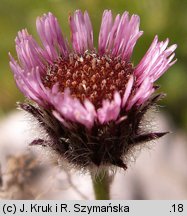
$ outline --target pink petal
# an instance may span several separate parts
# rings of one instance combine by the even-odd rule
[[[145,100],[146,99],[152,94],[154,90],[153,85],[149,77],[148,76],[136,90],[134,95],[132,95],[128,102],[128,105],[126,109],[127,111],[131,109],[133,105],[137,104],[138,105],[142,104]]]
[[[103,102],[103,106],[97,110],[98,119],[101,124],[106,123],[112,120],[116,120],[119,114],[121,107],[121,98],[118,92],[115,92],[114,96],[114,100],[110,102],[108,100],[104,100]]]
[[[101,26],[99,37],[99,52],[102,56],[105,53],[110,53],[115,57],[119,56],[124,60],[129,60],[132,54],[135,45],[138,39],[143,33],[142,31],[139,31],[139,27],[140,21],[139,17],[136,15],[131,16],[130,18],[128,12],[125,12],[120,19],[120,15],[117,15],[115,19],[114,24],[112,22],[112,16],[111,11],[107,11],[104,11]]]
[[[106,51],[107,47],[108,37],[112,28],[112,19],[113,21],[111,10],[105,10],[103,13],[103,15],[100,29],[99,38],[99,44],[98,46],[99,52],[102,56]]]
[[[87,50],[93,50],[93,31],[90,19],[88,14],[86,11],[83,15],[82,12],[79,10],[77,10],[74,14],[74,15],[69,18],[72,35],[71,40],[72,38],[72,44],[74,49],[77,53],[82,54]]]
[[[134,73],[137,78],[136,84],[139,85],[143,82],[146,77],[150,77],[151,82],[153,82],[157,80],[164,72],[176,62],[176,60],[172,61],[174,57],[173,51],[174,52],[177,46],[175,44],[167,48],[169,41],[167,38],[165,42],[158,42],[158,38],[156,35],[149,49],[138,65],[136,67]]]
[[[41,40],[43,44],[46,51],[45,56],[46,57],[48,61],[53,61],[57,59],[60,55],[64,57],[65,56],[67,56],[69,52],[68,50],[68,46],[66,42],[63,37],[61,30],[56,17],[51,13],[46,14],[48,15],[44,14],[42,17],[38,17],[36,23],[37,30]]]
[[[84,107],[81,103],[77,98],[72,98],[72,97],[69,90],[65,90],[64,95],[60,94],[62,93],[53,94],[53,97],[51,97],[51,102],[53,105],[56,111],[61,115],[62,119],[66,119],[72,122],[77,122],[82,124],[88,128],[89,129],[93,126],[96,114],[94,106],[90,103],[92,102],[86,101],[84,103]]]
[[[25,96],[31,99],[41,105],[45,107],[49,104],[49,100],[47,95],[47,91],[44,87],[41,80],[40,76],[40,72],[38,67],[36,68],[32,68],[32,70],[30,71],[23,70],[13,58],[14,57],[10,56],[11,60],[10,62],[10,66],[14,74],[15,80],[18,87],[23,93]]]
[[[132,77],[131,75],[127,84],[125,92],[123,96],[122,103],[122,107],[126,107],[125,106],[127,103],[129,97],[132,90],[133,85],[134,81],[133,75]]]
[[[44,63],[43,62],[44,57],[43,55],[43,51],[39,46],[36,41],[32,38],[32,36],[28,34],[27,30],[23,30],[19,32],[18,31],[18,36],[17,36],[15,41],[16,43],[16,48],[17,54],[21,64],[26,70],[30,70],[34,67],[39,67],[40,71],[43,72],[45,67]]]

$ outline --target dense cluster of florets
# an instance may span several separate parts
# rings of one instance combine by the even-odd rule
[[[175,45],[168,47],[169,39],[159,42],[156,35],[150,47],[138,65],[133,66],[131,62],[131,56],[135,45],[138,39],[143,33],[139,28],[140,20],[137,15],[129,16],[128,11],[116,16],[114,20],[111,11],[104,11],[99,35],[98,45],[98,49],[95,48],[93,42],[93,32],[91,22],[87,12],[83,13],[78,10],[74,15],[69,17],[71,32],[72,50],[64,38],[57,20],[51,13],[45,14],[37,19],[36,26],[43,46],[40,46],[26,30],[19,31],[16,41],[16,49],[19,61],[18,63],[10,54],[10,65],[13,72],[17,85],[27,98],[35,103],[30,102],[18,105],[24,110],[30,113],[36,119],[47,135],[47,139],[37,138],[30,145],[41,145],[54,150],[62,158],[68,161],[71,165],[83,168],[97,167],[114,165],[126,169],[127,167],[125,158],[134,147],[143,142],[149,141],[163,136],[166,133],[160,133],[148,132],[142,128],[142,122],[145,114],[149,108],[155,105],[157,101],[163,97],[163,94],[154,94],[157,88],[154,82],[171,66],[175,63],[174,56]]]
[[[102,101],[107,99],[112,102],[115,91],[119,92],[121,97],[122,97],[126,89],[127,83],[130,77],[133,73],[133,68],[131,63],[124,60],[122,60],[118,57],[112,58],[108,56],[99,56],[93,53],[86,53],[83,55],[71,54],[66,58],[60,58],[54,63],[49,65],[46,69],[47,72],[43,79],[44,86],[51,89],[57,82],[59,86],[59,91],[64,92],[66,88],[69,88],[72,96],[79,99],[83,103],[85,99],[87,99],[92,102],[97,109],[102,107]]]

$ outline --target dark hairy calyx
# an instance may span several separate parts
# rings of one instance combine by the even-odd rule
[[[40,145],[49,147],[55,151],[59,156],[67,160],[73,166],[85,169],[92,167],[109,166],[114,165],[126,169],[127,167],[125,158],[131,151],[134,147],[142,143],[161,137],[168,132],[159,133],[151,132],[146,133],[144,129],[142,129],[141,123],[145,114],[151,106],[153,106],[157,101],[163,97],[163,94],[158,94],[149,99],[145,104],[139,107],[135,107],[127,113],[121,111],[120,116],[125,117],[123,121],[117,123],[113,121],[102,125],[96,123],[90,131],[87,130],[85,126],[75,123],[69,122],[71,129],[65,127],[48,111],[36,105],[28,104],[30,103],[19,104],[19,107],[32,115],[37,120],[39,124],[46,132],[49,138],[47,141],[41,138],[39,138],[32,141],[31,145]]]

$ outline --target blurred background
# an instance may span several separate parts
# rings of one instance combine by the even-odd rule
[[[21,142],[25,147],[25,128],[22,114],[16,111],[16,102],[24,100],[23,96],[16,87],[12,74],[9,68],[8,51],[16,56],[14,40],[19,30],[25,28],[38,39],[35,27],[35,23],[36,17],[50,11],[56,15],[65,35],[69,38],[70,33],[68,23],[68,15],[78,9],[87,10],[91,18],[94,30],[94,35],[95,45],[97,45],[97,41],[103,9],[111,9],[114,15],[118,13],[122,14],[125,10],[139,15],[141,19],[141,24],[140,29],[145,32],[136,45],[132,59],[135,65],[136,65],[148,48],[156,34],[158,35],[160,40],[165,40],[168,36],[171,44],[175,43],[179,46],[176,51],[177,63],[161,78],[157,82],[161,87],[161,91],[167,92],[167,97],[160,103],[161,107],[161,112],[158,116],[160,127],[173,132],[165,138],[161,139],[154,149],[140,154],[135,164],[132,165],[126,175],[120,171],[116,179],[124,189],[124,191],[120,189],[117,183],[113,187],[113,198],[136,199],[187,199],[187,140],[186,136],[187,126],[187,28],[187,0],[182,0],[178,1],[174,0],[119,0],[115,1],[107,0],[47,0],[43,1],[33,0],[0,0],[0,92],[0,162],[2,165],[2,173],[6,171],[8,162],[8,158],[14,157],[19,158],[21,154]],[[81,198],[80,194],[76,192],[76,188],[69,184],[69,191],[65,193],[61,198],[68,198],[72,199]],[[89,199],[93,196],[88,176],[86,177],[76,175],[76,179],[85,178],[84,182],[88,182],[88,187],[82,186],[83,191],[90,191]],[[0,186],[3,181],[3,176],[0,171]],[[18,156],[15,156],[15,149],[19,149]],[[32,197],[26,196],[26,198],[37,198],[37,194]],[[35,169],[45,169],[43,166]],[[54,172],[53,167],[51,167],[51,172]],[[58,198],[55,192],[54,198]],[[50,199],[50,196],[46,195],[46,197]],[[16,196],[12,198],[20,198]]]

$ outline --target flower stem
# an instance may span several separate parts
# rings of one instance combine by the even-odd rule
[[[103,171],[98,171],[100,172],[95,175],[92,175],[92,171],[91,174],[92,180],[94,192],[95,194],[95,199],[98,200],[109,200],[110,198],[110,182],[108,170],[101,170]]]

